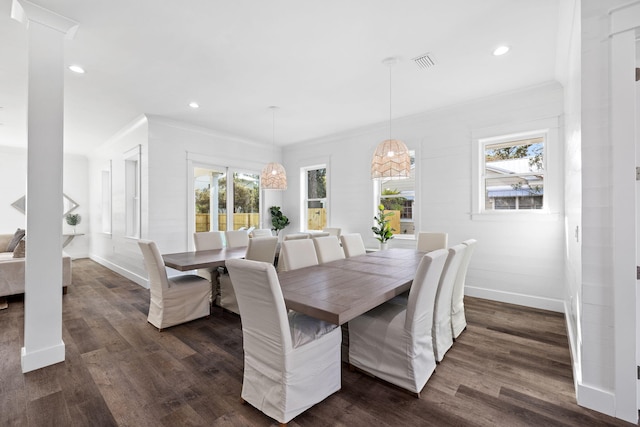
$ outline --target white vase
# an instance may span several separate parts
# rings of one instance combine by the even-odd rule
[[[386,250],[388,247],[388,243],[386,242],[380,242],[380,250]]]

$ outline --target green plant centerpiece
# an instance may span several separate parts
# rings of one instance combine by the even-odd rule
[[[390,222],[387,218],[394,215],[394,212],[389,212],[385,213],[385,207],[382,203],[378,207],[378,215],[374,217],[377,225],[372,227],[372,231],[378,236],[377,239],[383,245],[387,243],[387,241],[394,238],[393,232],[397,231],[390,226]]]
[[[279,206],[272,206],[269,208],[270,212],[272,221],[272,230],[274,230],[277,236],[280,230],[284,229],[286,226],[290,224],[288,217],[284,215],[281,211]]]
[[[76,231],[75,228],[76,224],[77,225],[81,222],[81,218],[80,214],[74,214],[70,213],[65,216],[65,217],[67,224],[73,227],[74,235]]]

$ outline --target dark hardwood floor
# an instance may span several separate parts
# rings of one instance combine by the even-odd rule
[[[239,317],[215,307],[211,316],[159,332],[145,320],[150,297],[148,291],[86,258],[73,262],[73,282],[63,300],[63,337],[66,347],[66,362],[25,374],[20,373],[20,350],[23,344],[24,305],[20,297],[9,298],[9,309],[0,311],[0,426],[268,426],[276,423],[240,399],[243,364],[242,335]],[[294,419],[290,426],[427,426],[470,425],[477,426],[630,425],[576,405],[565,325],[561,314],[473,298],[465,298],[469,327],[456,342],[427,384],[419,399],[401,390],[359,372],[352,372],[343,364],[341,390]]]

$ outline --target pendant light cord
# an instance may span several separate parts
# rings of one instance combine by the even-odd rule
[[[389,67],[389,118],[390,116],[389,123],[389,140],[391,140],[392,130],[391,131],[392,115],[392,70],[393,64],[390,64]]]

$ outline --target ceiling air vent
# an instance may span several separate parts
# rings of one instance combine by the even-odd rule
[[[422,69],[427,69],[433,67],[436,63],[434,59],[431,55],[430,53],[427,53],[414,58],[413,59],[413,60],[418,67]]]

